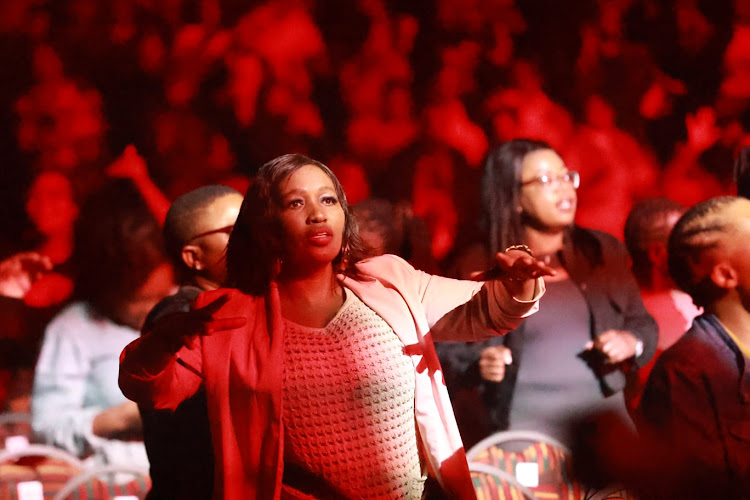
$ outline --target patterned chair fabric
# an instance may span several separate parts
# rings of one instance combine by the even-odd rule
[[[80,473],[83,468],[82,463],[75,457],[62,450],[53,447],[42,445],[31,445],[23,449],[0,451],[0,499],[6,500],[19,500],[18,493],[18,484],[29,482],[37,482],[41,484],[43,494],[45,499],[50,499],[73,477]]]
[[[146,496],[151,486],[151,481],[147,469],[135,467],[115,466],[102,466],[88,469],[68,481],[53,498],[53,500],[113,500],[118,497],[133,497],[143,500]]]
[[[467,453],[469,463],[480,463],[495,467],[515,477],[518,463],[533,463],[537,465],[538,473],[538,486],[528,487],[539,500],[577,500],[592,499],[592,494],[601,499],[613,499],[634,500],[634,497],[621,488],[612,487],[598,492],[584,486],[575,479],[571,452],[567,447],[555,439],[542,433],[531,431],[502,431],[489,436],[472,447]]]
[[[512,474],[493,466],[482,463],[469,463],[469,467],[476,495],[478,500],[536,500],[537,498],[532,491],[519,483]]]

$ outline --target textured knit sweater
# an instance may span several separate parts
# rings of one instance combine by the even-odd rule
[[[388,324],[349,290],[344,305],[325,328],[310,328],[286,321],[285,341],[283,401],[287,416],[285,430],[285,460],[315,474],[348,498],[421,498],[424,484],[420,463],[414,414],[415,375],[411,361],[403,351],[403,345]]]

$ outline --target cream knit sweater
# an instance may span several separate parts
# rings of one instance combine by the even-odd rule
[[[347,290],[345,304],[325,328],[310,328],[286,321],[283,396],[285,432],[285,460],[304,468],[322,478],[348,498],[420,499],[424,483],[418,450],[414,410],[415,375],[411,360],[403,351],[403,345],[388,324],[351,292]]]

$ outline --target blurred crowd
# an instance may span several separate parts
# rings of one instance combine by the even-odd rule
[[[585,0],[570,5],[552,0],[442,0],[435,2],[273,0],[250,4],[225,0],[118,0],[110,4],[89,0],[5,0],[0,2],[0,56],[8,75],[1,84],[4,211],[8,216],[2,226],[2,247],[6,252],[30,245],[39,228],[33,200],[54,199],[69,206],[54,213],[70,220],[75,204],[100,185],[111,162],[131,144],[145,161],[144,168],[169,199],[201,185],[219,181],[243,192],[256,168],[269,158],[288,151],[306,152],[330,164],[341,178],[353,203],[370,196],[406,203],[428,225],[432,255],[439,261],[449,254],[460,232],[472,226],[479,208],[474,196],[481,160],[492,145],[518,136],[546,139],[582,177],[579,223],[620,236],[631,204],[646,196],[665,195],[687,205],[730,190],[731,158],[747,140],[750,75],[746,61],[750,36],[750,1]],[[64,243],[53,252],[65,253]]]
[[[575,318],[573,348],[602,332],[589,331],[590,310],[614,308],[616,318],[630,314],[610,298],[622,292],[638,320],[652,315],[656,323],[625,328],[628,352],[607,362],[637,360],[612,392],[625,391],[618,412],[634,414],[654,361],[683,335],[700,312],[693,298],[678,291],[667,268],[667,237],[688,207],[735,191],[734,160],[750,142],[750,0],[445,0],[401,2],[390,0],[269,0],[261,3],[230,0],[0,0],[0,63],[6,71],[0,82],[0,204],[0,279],[23,268],[29,280],[4,284],[0,295],[0,411],[35,412],[34,429],[45,440],[83,457],[95,455],[104,463],[147,463],[144,448],[130,441],[144,432],[138,408],[115,387],[121,349],[138,336],[150,309],[184,282],[182,244],[221,256],[241,200],[260,165],[289,151],[307,154],[327,164],[341,182],[371,254],[396,253],[427,273],[467,278],[505,245],[485,237],[514,223],[528,233],[509,234],[507,244],[525,240],[545,263],[565,270],[564,254],[586,242],[565,239],[540,252],[552,232],[523,217],[521,209],[497,221],[482,203],[517,199],[524,187],[544,200],[568,191],[565,225],[609,232],[628,246],[604,238],[605,257],[615,257],[601,281],[609,286],[615,273],[627,274],[597,309],[583,300],[601,293],[594,278],[565,272],[549,284],[548,305],[557,296],[560,309],[527,323],[530,333],[559,329],[559,317]],[[521,350],[512,344],[488,348],[501,374],[483,378],[498,385]],[[191,200],[205,212],[206,222],[179,203],[169,222],[169,203],[208,184],[212,188]],[[507,164],[494,148],[510,142],[536,145]],[[511,186],[483,173],[496,161],[525,182]],[[211,282],[210,290],[223,281],[194,255],[188,268]],[[526,345],[526,367],[547,366],[544,357],[532,362],[534,352],[555,352],[542,342]],[[571,312],[571,288],[582,282],[578,316]],[[508,371],[508,382],[523,388],[529,373]],[[184,241],[162,241],[165,219]],[[542,150],[539,167],[522,164],[533,151]],[[584,371],[586,384],[600,383]],[[598,385],[590,400],[601,401]]]

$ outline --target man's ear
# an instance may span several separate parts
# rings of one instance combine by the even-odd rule
[[[193,245],[183,245],[181,256],[183,261],[188,268],[198,271],[202,269],[202,252],[199,246]]]
[[[730,263],[725,261],[714,264],[710,274],[711,279],[716,286],[725,289],[731,289],[738,286],[738,273]]]

